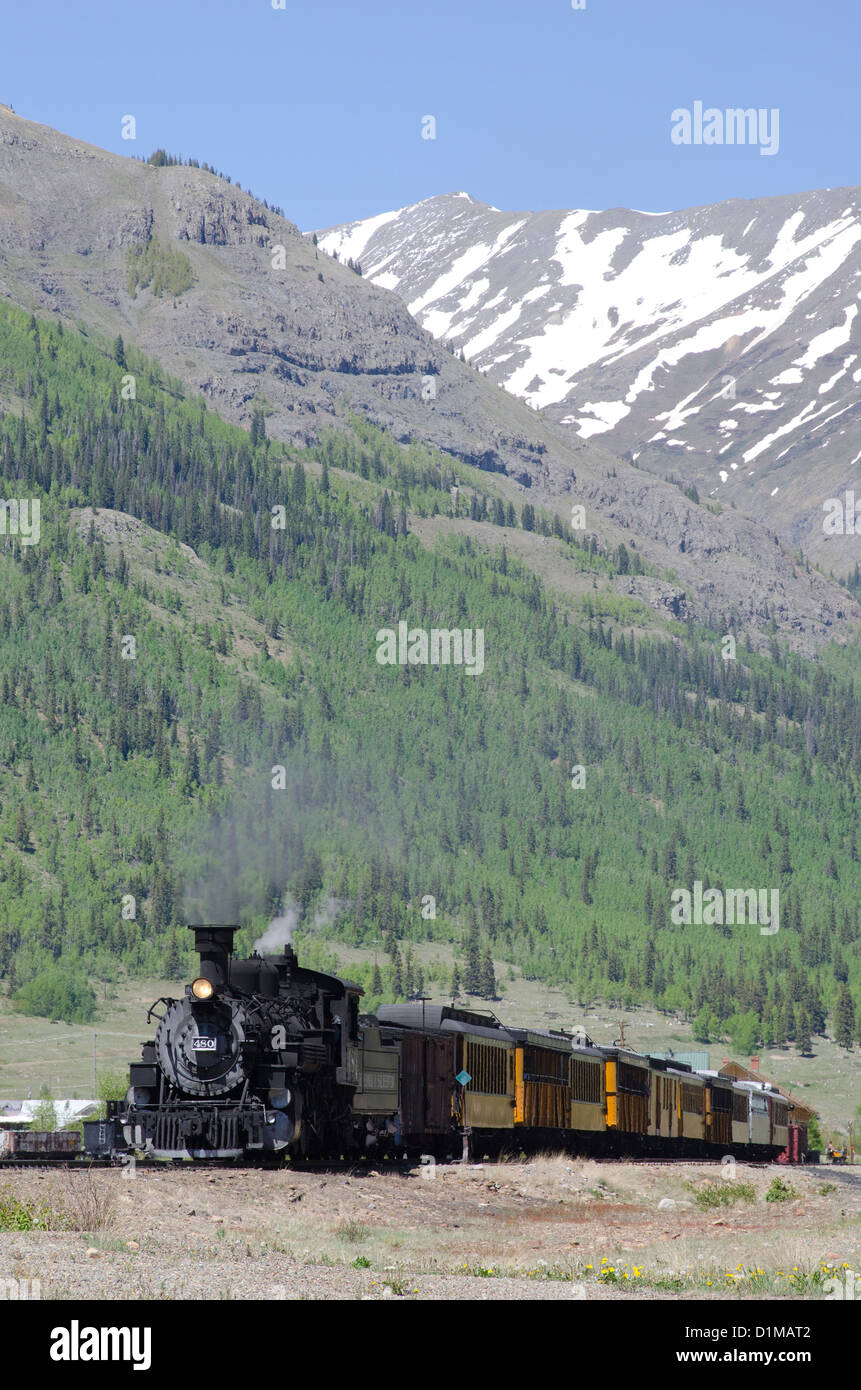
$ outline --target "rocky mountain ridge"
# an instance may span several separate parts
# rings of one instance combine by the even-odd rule
[[[586,507],[586,526],[609,548],[624,543],[670,576],[675,612],[722,626],[734,612],[742,628],[764,643],[772,631],[811,654],[824,642],[853,640],[861,612],[845,590],[800,567],[770,531],[727,507],[720,515],[525,405],[457,357],[417,323],[397,296],[329,258],[289,222],[234,185],[204,170],[180,166],[157,167],[100,150],[0,108],[0,294],[37,314],[55,313],[70,324],[123,340],[154,356],[192,392],[200,392],[229,419],[248,424],[256,403],[266,407],[268,431],[275,437],[312,445],[326,427],[345,427],[351,411],[384,426],[400,440],[419,439],[490,471],[506,495],[559,511],[567,519],[574,502]],[[164,282],[131,285],[130,255],[147,249]],[[647,602],[666,612],[666,580],[644,588]]]

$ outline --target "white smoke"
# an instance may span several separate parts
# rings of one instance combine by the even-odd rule
[[[311,925],[314,928],[331,926],[338,916],[342,912],[350,905],[350,901],[332,896],[328,896],[315,911]]]
[[[302,913],[295,902],[289,904],[281,915],[272,919],[263,935],[254,944],[253,950],[261,954],[273,954],[282,950],[287,945],[292,945],[293,933]]]
[[[302,918],[302,912],[299,904],[293,899],[289,899],[281,915],[272,919],[263,935],[254,944],[253,950],[261,954],[273,954],[282,950],[287,945],[292,945],[294,931]],[[329,895],[315,911],[310,923],[311,928],[327,927],[333,924],[338,915],[349,905],[347,900],[340,899]]]

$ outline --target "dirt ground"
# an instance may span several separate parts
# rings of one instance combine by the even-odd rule
[[[44,1299],[543,1299],[844,1298],[848,1272],[861,1270],[861,1169],[737,1166],[726,1182],[719,1166],[693,1163],[654,1165],[586,1161],[550,1155],[525,1162],[407,1169],[393,1165],[344,1171],[147,1169],[139,1165],[130,1177],[117,1170],[0,1174],[0,1295],[6,1279]],[[8,1230],[11,1198],[50,1229]],[[765,1200],[775,1178],[790,1189],[777,1200]]]

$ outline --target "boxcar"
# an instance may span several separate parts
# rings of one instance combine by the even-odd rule
[[[7,1159],[16,1158],[22,1159],[59,1158],[75,1155],[81,1150],[81,1136],[75,1131],[0,1130],[0,1157]]]
[[[455,1006],[413,1003],[380,1007],[377,1016],[384,1030],[398,1035],[401,1065],[399,1130],[408,1147],[420,1143],[444,1149],[457,1130],[475,1131],[486,1137],[512,1131],[514,1123],[515,1089],[514,1039],[495,1019]],[[439,1136],[440,1146],[429,1142]]]

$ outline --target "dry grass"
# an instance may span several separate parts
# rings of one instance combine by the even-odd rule
[[[370,1233],[368,1226],[353,1218],[341,1220],[335,1230],[336,1236],[351,1244],[360,1244],[367,1240]]]
[[[704,1211],[695,1196],[715,1185],[716,1168],[690,1162],[671,1167],[581,1160],[547,1151],[530,1161],[436,1166],[431,1180],[420,1169],[381,1171],[166,1172],[139,1167],[132,1183],[107,1170],[30,1174],[9,1183],[15,1196],[51,1213],[50,1227],[15,1228],[3,1244],[27,1260],[45,1290],[69,1288],[76,1298],[112,1296],[108,1268],[140,1297],[166,1296],[160,1286],[201,1288],[211,1298],[215,1288],[244,1288],[248,1296],[283,1297],[264,1292],[274,1283],[307,1296],[379,1295],[386,1284],[431,1290],[450,1298],[568,1296],[573,1285],[586,1285],[589,1297],[823,1298],[832,1272],[861,1267],[861,1184],[850,1174],[834,1175],[833,1190],[821,1196],[822,1174],[805,1170],[791,1171],[800,1198],[777,1203],[764,1200],[776,1170],[742,1168],[738,1176],[755,1189],[756,1199]],[[81,1260],[82,1239],[90,1258]]]
[[[116,1219],[116,1182],[101,1180],[91,1168],[68,1170],[52,1177],[47,1204],[56,1217],[57,1224],[51,1228],[82,1232],[108,1231],[114,1227]]]

